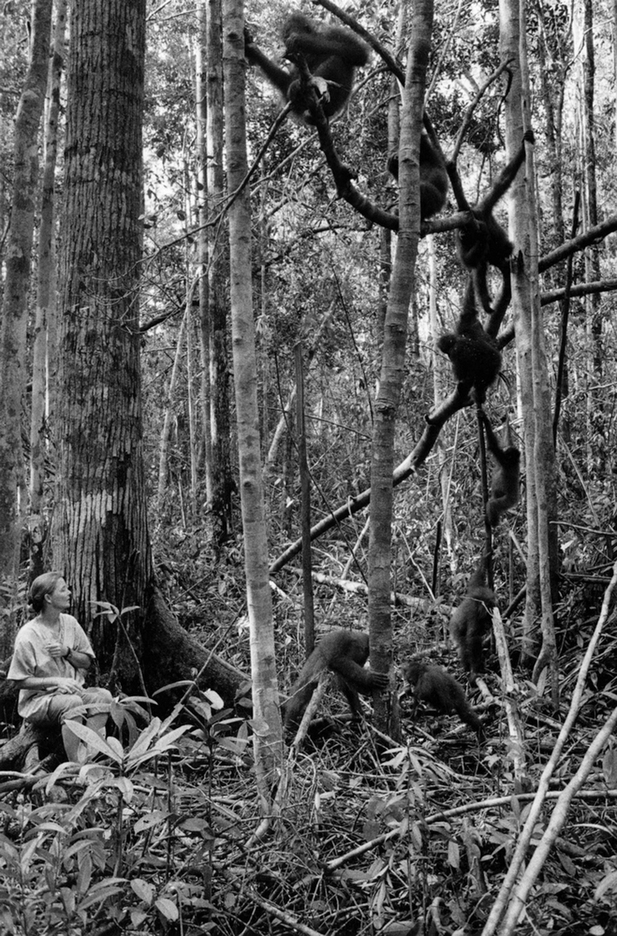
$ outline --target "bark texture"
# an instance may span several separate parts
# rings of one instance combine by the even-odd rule
[[[143,463],[139,312],[139,276],[142,247],[142,125],[146,0],[114,0],[93,4],[78,0],[72,5],[71,48],[67,80],[68,94],[62,252],[60,260],[61,318],[58,385],[58,461],[54,540],[54,566],[65,575],[73,591],[73,613],[91,634],[102,670],[112,670],[112,687],[140,693],[145,683],[150,691],[201,668],[207,654],[179,626],[156,592],[147,522]],[[221,662],[210,683],[230,703],[242,679],[241,675]],[[121,609],[131,607],[118,625],[118,615],[97,616],[101,600]]]
[[[0,329],[0,570],[9,577],[16,573],[20,541],[20,515],[18,489],[25,495],[21,433],[22,402],[26,384],[26,356],[27,300],[30,278],[35,205],[39,171],[38,154],[38,134],[43,108],[47,79],[52,0],[38,0],[33,6],[31,59],[15,120],[14,169],[11,222],[6,255],[6,272]]]
[[[369,558],[369,612],[371,651],[371,668],[378,672],[386,672],[390,665],[392,641],[390,607],[391,539],[393,496],[394,436],[404,370],[409,307],[414,289],[415,266],[420,229],[419,151],[425,81],[433,15],[433,0],[421,0],[414,8],[412,31],[401,117],[401,134],[399,151],[400,221],[395,260],[386,313],[379,392],[376,400],[371,469],[370,535]],[[375,711],[378,727],[385,731],[391,730],[383,693],[375,698]]]

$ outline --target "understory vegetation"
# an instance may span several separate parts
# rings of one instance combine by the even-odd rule
[[[401,743],[378,735],[369,723],[351,727],[341,694],[328,690],[301,750],[291,749],[277,826],[263,835],[254,781],[250,722],[222,706],[216,694],[193,691],[185,705],[149,721],[145,699],[125,700],[117,732],[125,741],[104,746],[82,766],[62,763],[25,789],[21,774],[1,777],[0,924],[5,932],[18,934],[123,933],[218,934],[299,932],[352,935],[374,931],[399,934],[480,934],[562,722],[522,671],[517,672],[515,698],[525,733],[525,780],[517,779],[505,712],[499,696],[470,695],[485,726],[486,742],[480,747],[473,732],[458,720],[421,707],[412,721],[409,696],[401,690]],[[529,921],[516,932],[607,935],[617,931],[615,852],[616,841],[617,754],[611,743],[571,806],[567,824],[556,840],[528,906]],[[590,684],[531,838],[532,851],[545,833],[560,796],[615,702],[616,637],[606,634],[590,672]],[[456,672],[456,662],[443,643],[444,612],[438,605],[431,616],[397,610],[397,657],[400,663],[418,648],[432,647],[434,660]],[[564,713],[596,619],[581,616],[583,588],[566,611],[559,637],[562,650],[562,705]],[[292,590],[278,601],[280,656],[291,671],[298,665],[295,596]],[[325,618],[336,610],[337,625],[357,622],[365,613],[363,599],[344,597],[323,585],[316,597]],[[224,641],[237,640],[239,623],[228,612],[229,624],[218,623]],[[488,672],[485,685],[497,688],[496,676]],[[246,670],[246,652],[235,661]]]

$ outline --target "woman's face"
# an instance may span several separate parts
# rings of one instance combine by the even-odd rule
[[[63,578],[59,578],[53,591],[53,592],[46,596],[48,605],[60,611],[65,611],[70,605],[71,593],[66,582]]]

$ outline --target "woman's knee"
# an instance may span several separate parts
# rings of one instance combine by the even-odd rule
[[[88,719],[92,716],[105,716],[109,715],[112,699],[112,695],[107,689],[96,687],[92,687],[84,691],[83,698],[83,702],[86,707]]]
[[[85,712],[83,701],[80,695],[61,694],[53,697],[50,701],[47,714],[51,722],[61,723],[69,719],[73,719],[82,716]]]
[[[109,705],[113,698],[112,694],[107,689],[100,687],[90,687],[84,691],[83,700],[85,703],[92,704],[96,704]]]

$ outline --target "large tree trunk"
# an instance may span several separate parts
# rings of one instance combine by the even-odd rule
[[[71,50],[67,80],[68,92],[62,250],[60,260],[61,303],[59,349],[57,442],[59,455],[54,530],[54,566],[63,572],[73,590],[74,612],[81,622],[90,622],[98,601],[107,600],[121,608],[132,604],[144,609],[152,576],[151,552],[146,521],[142,445],[138,278],[141,255],[142,155],[143,69],[145,41],[145,0],[114,0],[100,5],[77,0],[72,7]],[[110,664],[116,637],[98,618],[94,633],[103,666]],[[144,613],[135,613],[132,624]]]
[[[113,665],[113,676],[125,691],[140,691],[145,680],[150,691],[202,668],[207,654],[178,627],[156,592],[147,522],[143,464],[138,285],[141,253],[142,174],[141,165],[145,15],[145,0],[112,0],[96,4],[75,0],[72,11],[71,50],[68,73],[67,129],[62,248],[59,279],[62,284],[58,416],[57,433],[59,457],[53,539],[55,564],[73,587],[74,613],[92,635],[100,664],[107,670]],[[230,703],[243,678],[239,673],[212,657],[203,678]],[[118,608],[135,607],[123,617],[130,645],[114,616],[95,616],[102,600]]]

